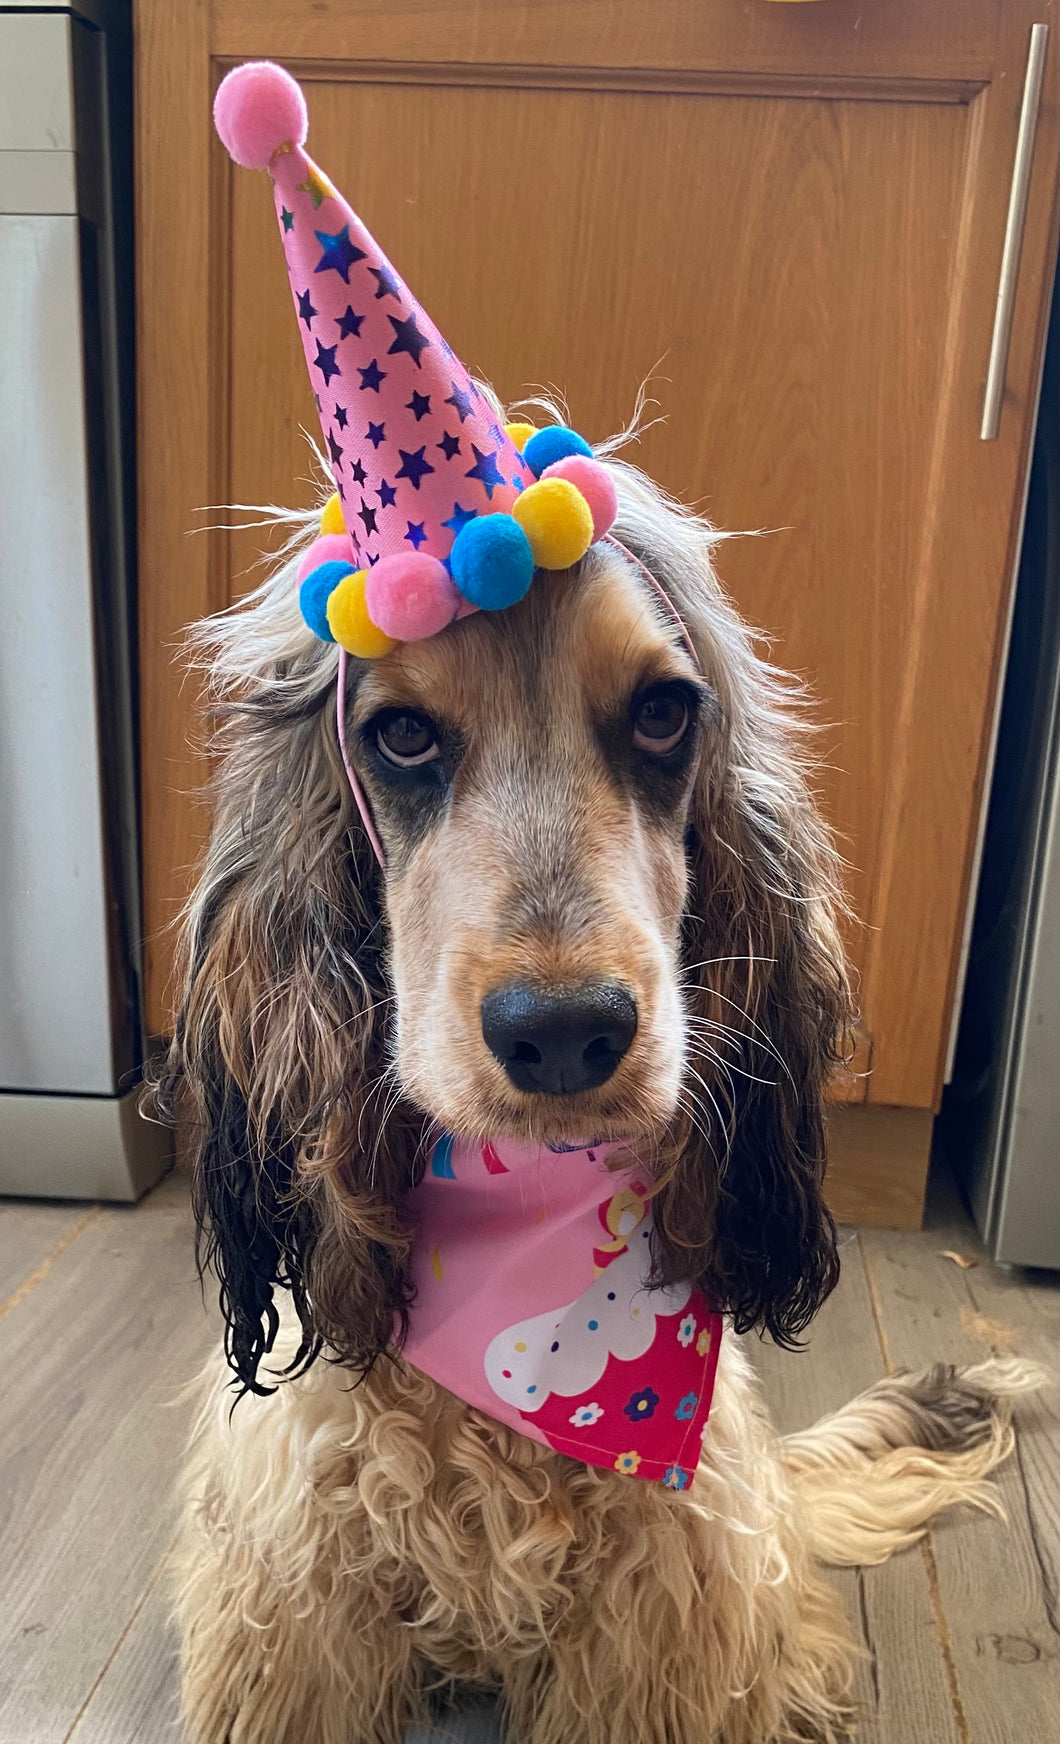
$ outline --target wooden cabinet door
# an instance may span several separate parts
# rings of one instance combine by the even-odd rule
[[[511,400],[537,382],[561,386],[577,428],[597,439],[624,425],[646,376],[662,417],[633,454],[660,482],[728,529],[760,532],[722,547],[721,571],[744,612],[817,692],[826,732],[822,796],[849,862],[868,1075],[856,1093],[888,1115],[886,1146],[908,1154],[899,1198],[874,1188],[869,1154],[858,1211],[908,1220],[918,1214],[931,1114],[940,1092],[1034,411],[1056,226],[1056,52],[1048,55],[998,438],[980,439],[982,405],[1031,24],[1056,26],[1057,0],[837,0],[795,7],[731,0],[467,0],[419,9],[366,0],[140,0],[137,7],[143,771],[149,1005],[154,1028],[168,1024],[169,933],[205,828],[192,687],[182,687],[175,647],[184,624],[237,598],[265,541],[260,531],[190,534],[208,504],[305,501],[308,455],[299,427],[316,428],[265,179],[233,170],[208,127],[212,89],[231,63],[260,55],[284,60],[308,87],[312,151],[364,217],[461,356]]]

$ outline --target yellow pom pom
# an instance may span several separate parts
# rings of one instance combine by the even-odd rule
[[[593,538],[593,518],[585,499],[574,485],[562,477],[541,478],[529,487],[514,501],[511,513],[529,539],[536,567],[552,570],[565,569],[579,560],[589,548]]]
[[[329,534],[341,534],[346,531],[340,500],[337,493],[333,493],[328,499],[321,515],[320,530],[322,535]]]
[[[513,422],[505,425],[505,432],[516,448],[521,453],[527,440],[536,433],[536,427],[531,424],[523,422]]]
[[[329,596],[326,609],[327,622],[335,641],[351,655],[366,659],[378,659],[389,653],[398,643],[377,628],[369,616],[366,600],[366,571],[358,570],[343,578]]]

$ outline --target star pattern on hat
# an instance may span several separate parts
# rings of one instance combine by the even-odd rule
[[[425,460],[425,444],[416,451],[409,453],[399,447],[398,451],[403,464],[396,474],[397,478],[407,478],[416,490],[419,490],[423,477],[435,471],[434,467]]]
[[[497,465],[497,455],[495,451],[484,453],[472,442],[472,450],[475,456],[475,464],[465,473],[465,477],[478,480],[486,491],[488,501],[492,501],[493,492],[497,485],[503,485],[505,481]]]
[[[325,385],[329,384],[333,376],[341,375],[342,371],[336,360],[337,345],[330,347],[325,347],[317,340],[317,354],[315,360],[315,365],[320,371],[324,379]]]
[[[367,366],[357,370],[361,377],[361,390],[373,390],[378,394],[382,382],[386,378],[387,372],[379,369],[378,362],[374,357]]]
[[[471,415],[472,411],[470,392],[461,389],[458,383],[454,381],[451,383],[452,393],[446,398],[445,403],[453,406],[458,413],[462,424]]]
[[[377,281],[375,296],[377,300],[389,296],[400,302],[402,290],[401,282],[388,264],[384,262],[380,267],[371,267],[367,270]]]
[[[315,231],[316,237],[323,251],[319,262],[314,269],[317,274],[334,269],[348,285],[350,268],[358,262],[366,258],[365,253],[354,245],[349,239],[349,224],[344,224],[339,231],[333,234],[322,231]]]
[[[304,180],[296,185],[298,191],[307,193],[311,199],[315,210],[319,210],[324,200],[330,197],[334,197],[334,191],[329,183],[315,165],[310,165],[307,170],[307,174]]]
[[[365,317],[355,313],[348,303],[343,315],[338,316],[336,322],[340,340],[351,336],[355,338],[359,336],[360,329]]]
[[[387,317],[395,331],[395,339],[388,349],[388,355],[407,353],[413,360],[417,368],[421,367],[421,352],[429,347],[431,341],[419,330],[414,313],[400,320],[391,315]]]
[[[323,444],[358,562],[366,566],[399,550],[431,553],[447,564],[454,536],[474,518],[508,508],[530,476],[505,432],[499,429],[495,405],[479,394],[461,362],[427,316],[357,216],[298,145],[290,147],[272,165],[277,227],[281,234],[295,312],[321,422]]]
[[[477,511],[473,509],[464,509],[459,502],[454,502],[453,513],[449,519],[443,521],[442,525],[452,530],[454,537],[471,521],[477,518]]]

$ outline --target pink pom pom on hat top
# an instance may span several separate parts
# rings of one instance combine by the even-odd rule
[[[336,492],[322,515],[321,535],[298,567],[303,615],[317,634],[333,640],[333,621],[346,653],[371,659],[397,643],[425,639],[474,609],[502,609],[524,595],[536,568],[568,568],[610,529],[616,510],[614,483],[582,437],[560,425],[532,432],[524,425],[505,426],[355,213],[305,152],[309,118],[302,90],[284,69],[268,61],[238,66],[221,81],[213,108],[217,133],[236,164],[269,171],[297,321]],[[344,595],[342,611],[327,610],[339,587]]]

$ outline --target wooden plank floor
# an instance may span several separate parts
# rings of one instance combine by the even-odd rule
[[[176,1397],[214,1338],[194,1279],[185,1183],[172,1177],[134,1209],[0,1202],[0,1370],[4,1377],[0,1459],[0,1744],[181,1744],[175,1709],[174,1645],[167,1618],[164,1565],[174,1526],[170,1494],[187,1417]],[[1017,1454],[998,1479],[1009,1522],[968,1515],[940,1522],[924,1546],[880,1568],[834,1575],[865,1651],[858,1682],[862,1744],[1046,1744],[1058,1729],[1057,1486],[1060,1431],[1055,1394],[1046,1394],[1021,1410]],[[991,1351],[1035,1355],[1056,1372],[1060,1294],[1056,1277],[1006,1271],[989,1262],[952,1190],[935,1182],[923,1232],[844,1231],[842,1284],[815,1324],[808,1352],[795,1356],[749,1341],[775,1416],[783,1429],[803,1427],[895,1366],[919,1367],[932,1360],[977,1361]],[[495,1733],[481,1714],[430,1736],[461,1744],[485,1744]],[[962,1270],[942,1250],[962,1253],[976,1263]]]

